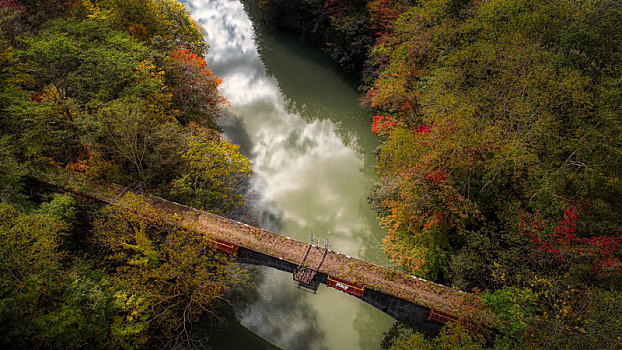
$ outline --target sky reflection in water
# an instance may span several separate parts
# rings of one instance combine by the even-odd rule
[[[366,200],[374,181],[372,152],[377,145],[366,121],[370,117],[358,106],[357,91],[325,59],[286,36],[255,29],[241,3],[236,0],[191,0],[186,3],[193,16],[206,29],[207,41],[211,47],[207,58],[209,67],[223,79],[223,94],[232,103],[231,114],[235,117],[222,122],[226,136],[239,144],[250,159],[255,173],[252,179],[255,196],[253,206],[262,227],[306,241],[311,233],[331,240],[331,249],[381,264],[387,263],[379,245],[383,235]],[[277,345],[287,349],[343,349],[378,348],[381,335],[392,323],[389,317],[367,305],[340,292],[321,287],[316,296],[296,290],[289,274],[265,269],[266,278],[257,287],[260,292],[250,307],[238,311],[241,324]]]

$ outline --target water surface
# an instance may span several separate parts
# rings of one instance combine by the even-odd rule
[[[345,76],[315,48],[311,48],[290,35],[269,30],[258,22],[251,7],[236,0],[188,0],[187,5],[193,16],[205,29],[210,49],[207,59],[209,67],[223,79],[223,94],[231,103],[231,116],[221,122],[227,137],[239,145],[251,161],[254,172],[249,197],[249,208],[257,226],[305,241],[309,240],[311,234],[330,240],[331,249],[381,265],[387,262],[381,250],[381,240],[384,235],[367,200],[376,180],[373,169],[375,162],[373,152],[379,144],[370,130],[368,113],[361,109],[355,82]],[[316,295],[297,290],[290,274],[266,268],[252,268],[255,285],[233,297],[235,317],[241,325],[266,341],[284,349],[377,349],[384,333],[394,321],[389,316],[347,294],[321,286]],[[213,345],[224,349],[243,338],[255,345],[243,345],[249,348],[265,348],[266,343],[248,338],[237,324],[230,330],[214,337]]]

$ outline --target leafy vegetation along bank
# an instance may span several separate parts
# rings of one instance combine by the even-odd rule
[[[202,336],[191,327],[197,319],[209,319],[224,290],[240,282],[241,278],[227,258],[208,250],[204,238],[170,224],[170,220],[144,225],[147,207],[137,204],[132,212],[111,207],[99,208],[87,200],[64,195],[42,196],[25,190],[25,176],[55,168],[69,169],[92,178],[129,185],[141,184],[146,190],[200,208],[227,215],[241,203],[240,186],[251,170],[247,159],[216,130],[215,118],[226,112],[227,103],[219,92],[220,80],[209,70],[203,58],[208,47],[200,28],[189,16],[183,5],[173,0],[0,0],[0,223],[0,348],[141,348],[186,347]]]
[[[622,38],[622,3],[615,0],[583,1],[550,0],[546,1],[518,0],[475,1],[463,0],[300,0],[331,26],[329,31],[340,33],[326,39],[325,48],[337,62],[352,44],[372,42],[364,57],[349,57],[363,62],[363,103],[375,112],[371,129],[382,141],[377,168],[380,181],[371,199],[387,232],[383,247],[397,265],[420,276],[481,294],[482,303],[499,316],[501,332],[487,343],[475,332],[452,326],[432,341],[398,328],[384,346],[399,349],[481,347],[485,345],[500,348],[618,348],[622,346]],[[282,0],[265,0],[258,3],[266,12],[278,15]]]

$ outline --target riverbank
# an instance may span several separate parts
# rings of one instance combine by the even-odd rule
[[[265,1],[245,0],[245,6],[252,7],[251,11],[257,11],[260,15],[259,20],[271,26],[287,32],[294,33],[300,37],[305,39],[322,50],[347,73],[360,78],[365,66],[370,52],[375,42],[376,35],[364,6],[351,1],[337,2],[328,2],[317,0],[304,1],[300,0],[289,1],[271,0]],[[333,4],[331,8],[326,7],[327,2]],[[347,13],[347,18],[342,17]]]

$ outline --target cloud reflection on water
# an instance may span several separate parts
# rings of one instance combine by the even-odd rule
[[[253,25],[239,1],[221,1],[193,2],[193,14],[205,28],[207,39],[211,46],[208,58],[209,63],[215,72],[223,78],[223,92],[232,104],[231,113],[243,123],[252,147],[249,154],[255,173],[253,180],[263,202],[275,204],[278,208],[284,231],[305,240],[310,232],[333,239],[333,248],[352,255],[360,255],[360,234],[369,231],[369,221],[360,216],[361,198],[352,194],[371,189],[372,183],[362,172],[365,161],[358,151],[355,137],[344,138],[337,124],[327,118],[308,120],[298,113],[291,113],[275,78],[268,76],[255,44]]]
[[[211,69],[223,79],[223,94],[232,103],[231,113],[234,119],[222,121],[225,134],[240,145],[250,159],[255,173],[252,178],[252,187],[257,198],[253,202],[261,226],[306,241],[311,233],[331,239],[331,249],[381,263],[386,261],[378,246],[382,234],[365,199],[374,182],[373,171],[369,163],[372,156],[362,152],[360,135],[366,135],[368,143],[375,147],[368,129],[356,116],[362,113],[357,104],[356,91],[320,65],[307,62],[303,51],[289,52],[289,46],[271,37],[254,37],[262,34],[256,32],[241,3],[237,0],[190,0],[188,7],[206,30],[207,41],[211,46],[207,59]],[[241,323],[258,334],[276,344],[288,349],[358,348],[363,339],[378,338],[391,322],[388,316],[366,307],[361,315],[361,302],[340,293],[323,290],[316,296],[309,296],[293,288],[291,276],[267,269],[268,278],[258,286],[260,297],[252,306],[240,311]],[[271,40],[270,45],[261,48],[263,54],[271,60],[270,73],[276,75],[279,69],[290,78],[286,84],[297,91],[286,98],[275,76],[269,75],[256,46],[263,40]],[[378,344],[367,341],[366,347],[377,348]],[[361,323],[372,322],[374,326],[362,327]],[[375,312],[373,318],[364,315]],[[328,87],[319,84],[330,83]]]

